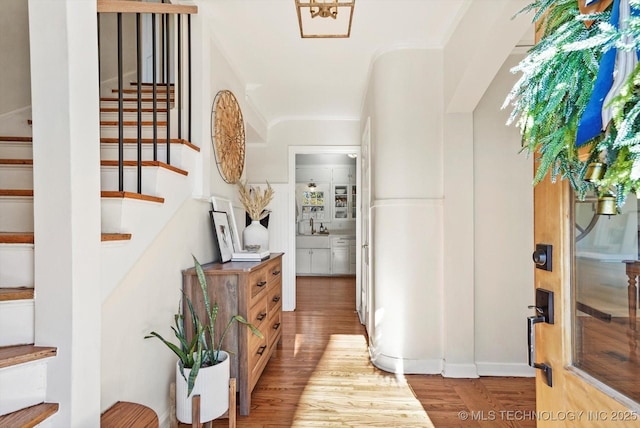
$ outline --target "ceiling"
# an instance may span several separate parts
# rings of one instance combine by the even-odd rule
[[[441,48],[446,45],[472,4],[480,2],[485,5],[504,4],[506,0],[356,0],[350,39],[301,39],[294,0],[208,0],[200,3],[200,11],[211,25],[220,48],[246,87],[246,100],[264,119],[268,127],[280,121],[294,119],[326,119],[357,120],[360,115],[371,64],[377,54],[402,47]]]

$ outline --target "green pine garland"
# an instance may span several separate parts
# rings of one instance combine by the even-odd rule
[[[535,10],[534,23],[544,31],[541,40],[512,71],[523,73],[506,99],[503,108],[509,105],[513,107],[508,124],[514,123],[521,129],[523,150],[538,157],[539,164],[534,179],[536,185],[549,173],[554,181],[559,177],[568,180],[579,196],[583,197],[588,190],[593,189],[600,195],[615,193],[620,208],[628,192],[640,190],[640,70],[636,69],[627,81],[621,94],[612,101],[614,116],[608,129],[588,144],[590,151],[588,160],[582,162],[578,157],[575,141],[579,121],[591,95],[602,53],[614,47],[621,49],[640,49],[640,18],[631,18],[627,29],[621,32],[609,24],[610,11],[581,16],[577,0],[536,0],[522,12]],[[606,174],[600,181],[588,183],[583,180],[587,165],[594,160],[604,161],[608,165]],[[626,45],[622,42],[624,35],[630,35],[633,43]],[[588,29],[584,24],[585,20],[595,21]],[[631,0],[632,5],[640,5],[640,0]]]

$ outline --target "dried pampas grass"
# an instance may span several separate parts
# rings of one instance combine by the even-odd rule
[[[254,188],[253,186],[248,186],[246,180],[244,183],[240,181],[238,183],[239,195],[239,199],[249,216],[253,220],[260,220],[266,217],[271,212],[265,208],[273,198],[274,191],[267,181],[267,188],[263,193],[258,185]]]

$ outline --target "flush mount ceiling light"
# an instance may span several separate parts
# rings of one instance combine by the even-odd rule
[[[311,181],[308,185],[308,189],[312,191],[316,189],[317,186],[316,186],[315,182]]]
[[[355,0],[339,1],[341,0],[295,0],[301,36],[303,38],[348,38],[350,35],[351,25]]]

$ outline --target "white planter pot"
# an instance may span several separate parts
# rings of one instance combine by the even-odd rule
[[[269,251],[269,234],[268,229],[263,226],[259,221],[253,220],[250,225],[245,228],[243,232],[243,240],[245,247],[248,245],[260,245],[259,251]]]
[[[220,358],[224,361],[214,366],[201,368],[198,373],[191,395],[187,397],[188,388],[187,383],[180,372],[179,362],[176,363],[176,416],[179,422],[188,424],[192,424],[192,398],[196,395],[200,395],[200,423],[210,422],[228,411],[229,402],[230,357],[228,353],[221,351]],[[184,369],[184,375],[188,378],[191,369]]]

